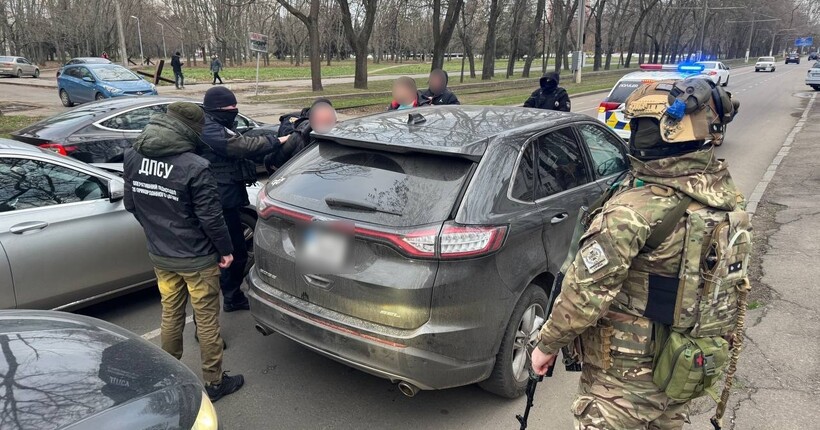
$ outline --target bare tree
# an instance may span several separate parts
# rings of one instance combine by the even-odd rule
[[[503,7],[503,0],[491,0],[488,15],[487,33],[483,51],[483,57],[482,80],[489,80],[494,77],[497,36],[497,26],[499,17]]]
[[[321,78],[321,52],[319,26],[319,16],[321,0],[310,0],[310,5],[309,14],[304,13],[286,0],[276,0],[304,24],[308,31],[309,45],[309,58],[311,70],[312,91],[322,91],[323,89]]]
[[[341,10],[342,21],[348,42],[353,50],[355,55],[355,67],[354,88],[363,89],[367,88],[368,47],[377,11],[377,0],[363,0],[364,12],[364,21],[357,33],[354,27],[350,6],[348,0],[337,0]]]
[[[432,18],[433,26],[433,39],[434,43],[431,70],[443,68],[443,61],[445,52],[449,44],[456,26],[464,0],[447,0],[447,9],[443,26],[441,22],[441,14],[442,0],[433,0],[433,14]]]

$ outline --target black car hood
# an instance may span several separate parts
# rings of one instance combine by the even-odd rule
[[[130,332],[96,319],[59,312],[25,311],[0,311],[0,425],[2,429],[109,428],[116,422],[116,428],[129,429],[158,428],[190,428],[200,407],[202,387],[197,377],[183,365],[160,349]]]

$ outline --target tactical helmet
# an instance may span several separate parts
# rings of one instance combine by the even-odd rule
[[[642,85],[631,94],[625,102],[624,115],[629,118],[631,131],[630,146],[634,149],[642,149],[644,153],[653,153],[650,149],[665,144],[681,144],[678,149],[668,148],[655,152],[655,156],[667,156],[677,152],[698,149],[706,142],[718,142],[722,140],[726,125],[733,120],[740,103],[732,99],[731,94],[704,77],[691,77],[681,80],[665,80]]]

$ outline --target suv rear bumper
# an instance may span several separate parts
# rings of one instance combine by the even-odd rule
[[[431,329],[429,322],[416,330],[403,330],[384,327],[339,314],[305,301],[276,289],[265,282],[254,267],[247,276],[248,296],[252,315],[259,324],[270,331],[274,331],[322,355],[362,371],[395,382],[405,381],[423,390],[442,389],[466,385],[481,381],[489,377],[494,365],[494,357],[479,362],[466,362],[410,345],[424,344],[424,338],[441,332],[442,328]],[[384,330],[374,330],[380,326]]]

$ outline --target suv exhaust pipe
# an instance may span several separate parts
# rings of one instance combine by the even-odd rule
[[[401,380],[398,384],[399,391],[404,395],[409,398],[413,397],[419,392],[419,388],[410,383]]]
[[[259,324],[257,324],[256,323],[255,328],[258,332],[264,336],[268,336],[273,333],[271,330]]]

